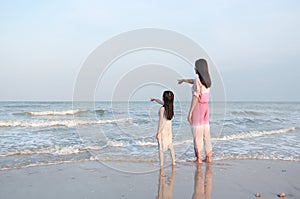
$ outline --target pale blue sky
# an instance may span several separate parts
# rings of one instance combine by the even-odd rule
[[[81,66],[90,53],[103,42],[118,34],[135,29],[150,27],[172,30],[185,35],[191,38],[204,48],[219,70],[225,85],[227,100],[286,101],[300,101],[300,3],[296,0],[251,0],[204,1],[196,0],[178,2],[169,0],[151,1],[138,0],[118,1],[21,1],[11,1],[0,1],[0,93],[0,100],[72,100],[73,87]]]

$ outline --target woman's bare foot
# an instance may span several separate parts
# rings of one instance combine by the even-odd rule
[[[212,162],[211,161],[211,160],[210,156],[206,156],[205,162],[208,163]]]
[[[203,161],[199,158],[197,158],[194,162],[197,164],[201,164],[202,162]]]

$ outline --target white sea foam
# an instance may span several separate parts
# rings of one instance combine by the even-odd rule
[[[147,156],[147,158],[144,157],[146,156],[136,155],[124,156],[113,155],[109,156],[97,155],[95,154],[90,157],[90,160],[93,161],[99,161],[108,162],[112,161],[117,162],[156,162],[157,160],[156,152],[154,156]]]
[[[32,112],[28,112],[28,114],[35,116],[52,116],[59,115],[57,116],[62,115],[73,115],[79,112],[81,110],[75,109],[77,110],[72,110],[71,108],[71,110],[55,111],[48,111]]]
[[[157,142],[152,142],[146,141],[142,140],[144,141],[138,141],[137,140],[136,145],[141,146],[157,146]]]
[[[79,162],[84,162],[89,161],[84,159],[82,160],[68,160],[62,161],[48,162],[44,162],[34,163],[23,165],[12,166],[0,167],[0,171],[10,170],[15,169],[20,169],[33,167],[44,166],[49,166],[54,165],[65,164]]]
[[[123,142],[115,141],[108,141],[107,144],[107,146],[118,147],[123,147],[124,145],[124,143]]]
[[[264,154],[266,155],[228,155],[216,156],[212,159],[215,161],[220,160],[274,160],[291,161],[300,161],[299,157],[293,156],[284,156],[286,157],[276,156],[268,155]]]
[[[59,146],[54,146],[42,148],[25,149],[21,151],[17,151],[8,153],[4,155],[0,155],[0,157],[14,156],[23,155],[45,154],[62,155],[66,155],[77,154],[87,152],[93,150],[98,150],[102,149],[102,147],[96,146],[89,146],[85,147],[80,145],[76,145],[72,146],[67,146],[63,147]]]
[[[292,131],[293,131],[297,128],[293,127],[291,128],[279,129],[275,130],[265,131],[254,131],[238,133],[226,136],[225,136],[218,138],[212,138],[212,141],[221,141],[232,140],[241,139],[257,137],[265,136],[269,135],[285,133]]]
[[[133,143],[129,144],[128,141],[123,140],[125,141],[121,142],[123,141],[109,141],[107,142],[107,146],[114,147],[130,147],[130,145],[139,146],[149,146],[149,147],[153,146],[157,146],[157,142],[151,142],[142,140],[138,140]]]
[[[190,140],[177,141],[173,142],[173,145],[176,146],[180,145],[184,145],[188,144],[188,145],[193,143],[192,137]]]
[[[22,115],[39,116],[74,116],[86,113],[93,113],[102,114],[106,111],[104,109],[88,110],[70,109],[71,110],[54,111],[46,111],[28,112],[23,112],[13,113],[16,115]]]
[[[50,120],[42,121],[44,120],[36,121],[0,121],[0,127],[43,127],[60,126],[73,127],[85,125],[89,125],[106,124],[113,123],[126,122],[130,120],[129,118],[119,118],[121,119],[105,120]]]

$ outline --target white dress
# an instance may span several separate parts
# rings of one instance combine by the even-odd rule
[[[166,115],[164,114],[162,127],[161,130],[161,136],[159,140],[160,146],[163,151],[167,150],[168,149],[172,146],[172,120],[167,120]],[[164,107],[160,107],[163,109],[165,108]],[[166,113],[165,110],[164,111],[164,113]]]

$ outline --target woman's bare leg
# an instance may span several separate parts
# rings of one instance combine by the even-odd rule
[[[205,149],[206,155],[206,162],[210,163],[211,162],[212,150],[211,140],[210,133],[210,128],[208,124],[207,126],[202,127],[205,129],[203,129],[204,131],[203,136]]]
[[[194,127],[192,128],[194,139],[194,148],[196,159],[195,163],[202,163],[201,155],[201,151],[203,146],[203,127],[201,126],[196,126],[198,127]]]

